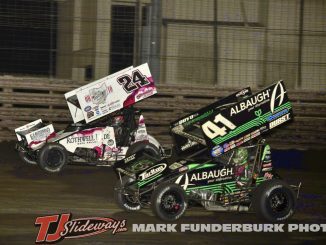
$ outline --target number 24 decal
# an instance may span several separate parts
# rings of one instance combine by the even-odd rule
[[[124,90],[128,93],[130,93],[135,90],[149,84],[150,83],[147,79],[139,70],[135,70],[134,72],[133,70],[132,76],[127,75],[127,74],[117,78],[118,83],[122,85],[123,85]]]

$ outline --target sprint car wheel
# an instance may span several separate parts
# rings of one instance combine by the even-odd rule
[[[151,206],[153,213],[161,219],[165,221],[174,221],[180,218],[184,213],[187,207],[187,199],[186,194],[182,187],[176,184],[165,183],[158,186],[153,192],[151,198]]]
[[[61,171],[63,167],[67,164],[68,160],[68,154],[64,146],[61,145],[57,143],[50,143],[44,145],[39,152],[38,157],[38,165],[45,171],[49,173],[57,173]]]
[[[296,199],[295,195],[293,191],[285,182],[278,179],[271,179],[273,180],[266,181],[259,185],[254,193],[252,202],[254,210],[258,213],[256,214],[261,217],[270,222],[274,222],[283,221],[291,217],[294,213],[296,203]]]
[[[133,180],[129,177],[127,176],[123,176],[125,177],[122,177],[122,181],[118,180],[115,186],[114,191],[114,198],[118,206],[122,209],[129,212],[133,211],[137,211],[141,209],[141,205],[135,200],[134,200],[132,196],[126,193],[124,193],[123,188],[126,184],[130,183]]]
[[[31,165],[35,165],[37,164],[36,159],[31,156],[31,155],[24,151],[19,151],[19,156],[22,161],[27,164]]]

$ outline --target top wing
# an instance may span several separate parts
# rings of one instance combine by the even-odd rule
[[[131,66],[127,68],[112,74],[108,76],[92,82],[82,86],[69,92],[65,93],[65,97],[74,123],[81,122],[79,121],[85,120],[85,118],[79,102],[77,97],[77,93],[82,90],[100,84],[104,83],[106,80],[120,75],[127,72],[133,68],[133,66]]]
[[[251,88],[247,87],[230,95],[211,104],[185,116],[175,121],[170,124],[170,128],[175,141],[176,147],[179,153],[191,150],[199,145],[206,145],[206,141],[200,127],[203,121],[205,121],[213,115],[221,111],[226,107],[236,103],[246,97],[251,95]]]
[[[267,132],[276,127],[292,119],[293,117],[292,106],[289,101],[283,81],[280,81],[234,104],[227,107],[223,110],[214,112],[202,122],[201,127],[203,133],[207,144],[211,150],[212,156],[217,156],[243,144],[244,143],[262,134]]]

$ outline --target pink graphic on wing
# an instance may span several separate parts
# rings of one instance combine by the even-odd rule
[[[147,80],[151,83],[134,91],[129,95],[125,101],[124,100],[123,106],[126,107],[135,103],[140,100],[148,97],[156,93],[156,88],[152,77],[148,77]]]

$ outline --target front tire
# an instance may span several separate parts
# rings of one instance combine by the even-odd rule
[[[114,198],[118,206],[122,209],[128,212],[137,211],[141,209],[141,207],[140,203],[137,202],[132,199],[132,196],[129,195],[123,191],[124,186],[131,182],[132,180],[131,178],[127,176],[123,176],[122,179],[123,180],[118,180],[115,186],[114,191]]]
[[[59,173],[67,163],[68,161],[68,155],[67,151],[64,146],[61,145],[57,143],[49,143],[44,145],[41,149],[38,154],[38,162],[37,162],[41,169],[49,173]]]
[[[161,219],[165,221],[174,221],[180,218],[184,214],[187,207],[187,197],[185,192],[181,186],[173,183],[173,184],[169,183],[165,183],[158,186],[153,192],[151,198],[151,207],[154,214]]]
[[[270,222],[276,222],[283,221],[290,218],[294,213],[296,203],[296,199],[295,195],[293,191],[285,182],[278,179],[271,179],[273,180],[266,181],[259,185],[254,193],[252,202],[254,210],[255,210],[258,216]]]

